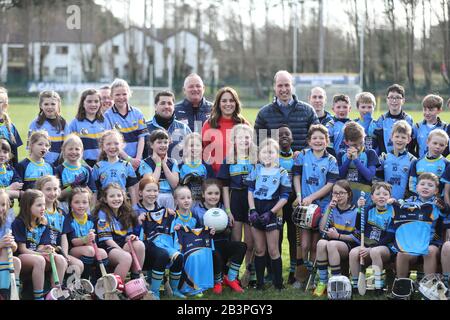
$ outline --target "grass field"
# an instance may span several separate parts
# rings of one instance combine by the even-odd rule
[[[263,292],[258,292],[254,290],[248,290],[242,295],[236,295],[231,293],[229,289],[225,289],[223,295],[218,297],[210,293],[205,294],[205,299],[224,299],[239,300],[243,299],[260,300],[274,299],[299,300],[313,299],[312,294],[306,294],[302,291],[294,289],[290,286],[286,286],[288,287],[280,293],[270,289]],[[26,142],[28,127],[31,121],[37,116],[38,110],[37,100],[23,99],[17,99],[11,98],[8,112],[13,122],[16,126],[24,143]],[[283,262],[283,276],[285,280],[287,279],[289,264],[289,258],[287,237],[285,233],[283,244],[282,256]],[[73,119],[76,113],[76,106],[71,106],[63,105],[62,110],[63,117],[69,122]],[[253,124],[259,109],[244,109],[243,112],[246,118]],[[422,111],[410,111],[413,106],[407,107],[404,109],[414,118],[415,122],[422,120]],[[153,111],[148,107],[141,107],[140,109],[144,114],[147,120],[153,115]],[[450,112],[447,110],[441,114],[441,119],[450,123]],[[20,160],[26,156],[25,149],[23,145],[19,150],[19,156]],[[356,118],[357,114],[353,111],[350,118]],[[376,112],[373,118],[377,118],[382,112]],[[369,295],[363,299],[372,299]],[[357,296],[356,299],[362,299]]]

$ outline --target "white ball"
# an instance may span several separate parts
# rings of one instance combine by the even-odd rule
[[[204,225],[210,228],[215,228],[216,232],[221,232],[225,230],[228,224],[228,216],[225,211],[219,208],[211,208],[205,212],[203,219],[204,221]]]

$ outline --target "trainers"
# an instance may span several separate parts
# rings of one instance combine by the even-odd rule
[[[176,289],[171,292],[173,292],[173,296],[178,298],[185,299],[186,299],[186,296],[183,294],[177,289]]]
[[[316,287],[313,293],[314,296],[321,297],[325,295],[326,294],[327,286],[325,283],[319,282]]]
[[[200,299],[204,297],[203,293],[199,293],[192,296],[195,298]]]
[[[292,284],[292,287],[295,289],[304,289],[306,285],[304,282],[301,282],[297,280]]]
[[[218,295],[222,294],[222,283],[220,282],[216,283],[215,283],[212,292],[213,290],[213,293]]]
[[[229,287],[235,292],[239,293],[243,293],[244,291],[239,284],[237,279],[230,281],[226,275],[223,280],[224,280],[224,284]]]

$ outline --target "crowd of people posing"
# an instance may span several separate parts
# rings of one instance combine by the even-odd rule
[[[405,99],[404,87],[395,84],[387,89],[388,111],[377,120],[372,118],[376,105],[375,97],[367,92],[357,94],[355,104],[360,116],[357,120],[350,120],[351,100],[344,94],[333,96],[332,114],[325,111],[326,94],[323,88],[313,88],[307,104],[293,95],[293,76],[282,70],[274,77],[275,100],[259,110],[254,127],[244,118],[237,92],[230,87],[220,88],[212,104],[204,96],[205,85],[197,74],[188,75],[184,84],[185,100],[175,105],[174,93],[163,91],[155,96],[155,116],[147,122],[139,109],[130,105],[131,90],[126,81],[117,78],[110,86],[82,91],[75,119],[69,123],[61,116],[61,98],[55,91],[43,91],[39,97],[39,114],[29,127],[26,158],[19,158],[18,148],[23,144],[20,135],[7,113],[8,95],[5,87],[0,89],[0,299],[8,299],[11,285],[10,272],[14,271],[20,296],[42,300],[56,281],[49,273],[53,256],[59,280],[67,278],[66,272],[70,267],[94,285],[102,275],[98,266],[100,261],[123,282],[139,278],[140,269],[146,271],[150,293],[159,300],[161,286],[177,298],[201,297],[207,289],[220,296],[226,286],[237,294],[250,290],[265,290],[270,282],[275,290],[283,290],[286,284],[303,289],[310,275],[319,274],[313,284],[315,297],[325,295],[329,276],[348,274],[355,292],[362,265],[374,265],[374,293],[384,296],[386,270],[395,270],[395,281],[409,278],[411,268],[418,271],[418,281],[425,275],[439,274],[447,287],[450,273],[450,217],[450,168],[447,158],[450,127],[437,116],[444,109],[444,99],[434,94],[423,99],[424,121],[416,123],[402,109]],[[291,218],[296,207],[306,208],[315,204],[321,209],[320,223],[300,229]],[[220,232],[205,225],[203,216],[211,208],[221,208],[228,214],[228,229]],[[283,281],[282,254],[283,228],[286,223],[289,246],[289,271],[287,281]],[[393,296],[400,297],[402,289],[394,286]],[[18,200],[20,209],[15,213],[14,202]],[[9,250],[14,253],[12,265]]]

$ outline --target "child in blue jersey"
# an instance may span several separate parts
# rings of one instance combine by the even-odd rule
[[[194,201],[201,201],[201,195],[202,181],[215,176],[212,166],[202,160],[202,139],[200,133],[191,133],[184,138],[183,142],[184,146],[183,151],[183,162],[179,164],[180,183],[184,185],[188,185],[192,192]],[[200,177],[197,179],[193,179],[193,177]]]
[[[423,257],[423,270],[425,275],[436,273],[439,252],[439,248],[443,245],[442,238],[438,233],[437,227],[439,221],[448,216],[449,210],[437,197],[439,188],[439,179],[434,173],[423,173],[418,177],[417,188],[417,196],[412,197],[404,201],[403,200],[397,201],[391,200],[394,206],[395,213],[393,219],[395,231],[395,240],[393,250],[397,252],[396,267],[396,278],[407,278],[411,266],[419,262],[418,258]]]
[[[449,282],[450,274],[450,217],[447,215],[443,222],[444,224],[444,241],[445,241],[441,249],[441,258],[442,272],[444,280],[444,282],[447,287],[447,289],[450,285],[450,280]]]
[[[11,226],[15,218],[14,211],[10,211],[10,202],[8,194],[6,193],[4,189],[0,189],[0,300],[8,300],[11,285],[10,280],[10,268],[8,260],[8,248],[11,248],[13,253],[17,251],[17,245],[11,232]],[[16,280],[17,290],[19,293],[20,282],[19,277],[21,269],[21,265],[20,261],[17,257],[13,257],[13,262],[14,272]]]
[[[11,159],[13,166],[16,166],[18,162],[18,148],[23,145],[20,135],[15,126],[12,122],[7,112],[8,106],[9,104],[7,90],[1,86],[0,88],[0,138],[6,139],[10,145],[12,151],[12,155]]]
[[[436,174],[441,181],[439,187],[439,194],[443,194],[446,172],[449,168],[450,161],[445,158],[442,154],[447,148],[449,138],[446,132],[441,129],[435,129],[428,134],[427,145],[428,151],[424,156],[416,160],[411,163],[409,185],[410,192],[417,195],[416,187],[419,175],[426,172]]]
[[[69,244],[67,234],[72,231],[72,228],[65,212],[59,205],[58,198],[61,192],[59,179],[54,176],[42,176],[36,183],[36,189],[41,191],[45,197],[46,207],[45,216],[47,221],[47,225],[50,231],[50,243],[54,248],[60,246],[65,255],[69,258],[67,262],[69,265],[73,265],[78,270],[80,275],[83,271],[83,263],[78,259],[68,255],[69,249]]]
[[[116,183],[120,185],[123,190],[127,188],[133,205],[138,202],[137,191],[137,186],[138,180],[135,172],[131,164],[119,158],[119,154],[122,152],[124,143],[122,135],[116,130],[109,130],[104,132],[99,140],[100,152],[99,160],[93,169],[92,175],[96,185],[96,189],[98,194],[107,187],[110,183]]]
[[[120,157],[130,162],[136,171],[140,163],[143,158],[143,153],[145,145],[145,136],[149,135],[144,116],[139,109],[129,105],[129,98],[131,98],[131,91],[127,81],[120,79],[115,79],[111,86],[111,94],[114,104],[109,110],[104,113],[105,120],[109,125],[109,129],[117,129],[123,134],[126,145],[120,154]]]
[[[173,209],[175,209],[174,199],[172,193],[179,183],[179,171],[177,161],[174,159],[169,157],[168,152],[170,138],[166,130],[158,129],[153,131],[149,138],[149,145],[152,155],[141,162],[139,167],[138,172],[141,177],[147,174],[151,174],[160,185],[160,192],[158,198],[158,204],[162,207]]]
[[[222,292],[223,285],[227,286],[235,292],[240,293],[244,292],[237,279],[239,274],[239,270],[245,256],[246,250],[246,246],[243,241],[231,241],[231,231],[228,227],[223,231],[215,234],[213,238],[214,242],[213,260],[214,272],[214,285],[213,292],[219,296]],[[208,179],[203,182],[202,189],[202,193],[203,201],[194,205],[192,212],[197,221],[197,228],[204,228],[204,215],[209,209],[216,208],[223,208],[221,201],[221,193],[222,187],[219,180],[213,179]],[[229,267],[226,266],[229,261]],[[226,275],[222,275],[226,272]]]
[[[360,116],[355,122],[359,123],[364,129],[366,135],[365,138],[365,149],[373,149],[377,154],[381,154],[379,152],[378,141],[375,134],[375,131],[377,127],[376,121],[372,117],[374,111],[376,107],[376,101],[375,97],[372,93],[368,92],[363,92],[356,95],[356,106]]]
[[[288,284],[292,284],[295,283],[295,277],[294,275],[297,263],[297,229],[292,220],[293,204],[296,198],[294,190],[292,190],[287,203],[283,208],[283,227],[285,222],[287,226],[287,236],[289,244],[290,270],[289,268]],[[293,184],[294,153],[291,147],[293,140],[292,132],[287,125],[282,125],[279,129],[279,142],[280,148],[279,163],[280,167],[287,170],[292,186]],[[280,232],[280,253],[281,251],[281,247],[283,240],[283,232]],[[269,268],[269,262],[268,264],[268,270]]]
[[[69,133],[68,126],[65,119],[61,115],[61,99],[58,93],[54,91],[42,91],[39,96],[39,106],[40,110],[38,116],[30,125],[28,134],[29,140],[32,133],[39,130],[43,130],[47,131],[51,145],[49,151],[45,156],[45,161],[52,165],[56,165],[58,161],[61,150],[65,137]]]
[[[185,282],[182,286],[181,292],[190,296],[203,297],[203,292],[214,286],[212,279],[213,272],[212,253],[211,254],[211,260],[209,264],[209,256],[203,257],[203,254],[188,262],[187,261],[187,256],[184,257],[185,264],[184,267],[184,271],[187,275]],[[171,229],[171,233],[175,233],[174,242],[178,250],[184,253],[191,249],[192,244],[188,247],[184,247],[187,245],[179,236],[184,233],[179,230],[194,230],[197,224],[197,220],[193,215],[191,210],[193,202],[191,192],[187,186],[180,186],[175,189],[174,194],[175,202],[177,206],[176,217],[172,222]],[[211,276],[211,284],[207,280],[208,285],[201,285],[198,281],[204,281],[203,277],[209,278],[209,272]],[[212,229],[208,230],[208,234],[214,235],[215,231],[213,227]],[[213,241],[211,240],[212,249],[214,250]]]
[[[292,190],[292,186],[287,171],[283,168],[279,168],[279,146],[278,142],[272,139],[266,139],[260,145],[258,155],[259,162],[248,176],[245,181],[248,186],[249,218],[248,218],[251,225],[255,248],[255,265],[257,281],[257,290],[264,290],[264,271],[266,264],[266,248],[268,251],[271,259],[272,269],[272,279],[275,289],[279,290],[283,290],[282,267],[282,262],[279,247],[279,234],[282,229],[282,215],[278,216],[278,213],[288,201],[289,196]]]
[[[95,224],[92,217],[88,213],[90,209],[90,205],[92,196],[92,192],[86,187],[75,187],[72,191],[68,198],[69,206],[69,212],[66,217],[71,227],[71,231],[67,233],[67,237],[70,250],[68,254],[82,261],[84,267],[80,278],[88,279],[92,276],[92,280],[96,280],[96,275],[92,272],[96,259],[94,248],[92,247],[92,243],[96,241]],[[99,248],[98,250],[99,256],[105,266],[109,264],[107,253],[104,249]],[[97,269],[97,274],[99,273]]]
[[[21,198],[19,214],[12,224],[12,231],[14,238],[18,245],[18,258],[20,259],[22,267],[22,273],[31,274],[33,287],[33,292],[35,300],[44,300],[44,291],[45,271],[51,270],[48,252],[54,252],[54,248],[51,245],[50,232],[45,215],[45,198],[43,193],[38,190],[26,190]],[[54,254],[57,271],[59,279],[63,279],[67,266],[66,260],[62,255]]]
[[[373,149],[365,149],[364,144],[365,133],[363,127],[354,121],[351,121],[346,124],[344,128],[344,137],[346,149],[340,151],[337,156],[337,160],[339,168],[339,177],[350,182],[353,195],[352,203],[356,203],[359,198],[362,190],[366,193],[366,201],[370,204],[370,192],[372,180],[375,176],[377,166],[379,166],[379,160],[377,155]]]
[[[0,188],[5,189],[10,198],[10,199],[19,198],[21,190],[23,186],[22,180],[18,174],[15,168],[9,164],[12,156],[10,144],[4,139],[0,139]]]
[[[402,110],[402,106],[404,105],[405,101],[405,90],[402,85],[394,84],[387,89],[387,103],[389,110],[388,112],[380,116],[377,121],[377,127],[375,131],[375,136],[376,134],[378,142],[378,146],[380,149],[380,153],[387,153],[391,151],[393,147],[391,138],[392,134],[391,134],[393,126],[397,121],[402,120],[406,120],[411,127],[413,127],[413,118],[408,114]]]
[[[377,168],[377,172],[376,174],[378,178],[388,183],[392,186],[392,192],[391,196],[396,199],[404,199],[408,191],[409,174],[412,162],[417,159],[412,154],[407,151],[407,146],[411,140],[412,127],[404,120],[400,120],[395,123],[392,129],[392,135],[391,139],[393,144],[393,150],[388,153],[382,153],[379,158],[380,162],[380,166]]]
[[[413,132],[414,142],[413,146],[415,153],[418,157],[423,157],[426,153],[428,149],[427,142],[428,135],[435,129],[441,129],[445,131],[447,130],[447,123],[441,120],[438,115],[442,112],[444,102],[443,98],[437,95],[430,94],[423,99],[422,104],[424,119],[422,122],[414,124]],[[445,156],[447,153],[447,149],[444,152]]]
[[[345,149],[344,138],[344,127],[347,122],[352,121],[349,118],[349,114],[351,110],[351,105],[350,98],[346,95],[338,94],[333,97],[333,104],[332,109],[334,113],[333,119],[326,124],[326,126],[329,132],[330,142],[330,152],[334,151],[334,156],[338,154],[340,150]]]
[[[447,127],[447,123],[441,120],[438,115],[442,112],[444,103],[443,98],[437,95],[431,94],[425,97],[422,102],[424,120],[415,124],[413,128],[413,136],[414,138],[412,148],[414,153],[418,158],[422,158],[426,154],[428,150],[427,142],[430,132],[436,129],[441,129],[445,131]],[[447,150],[443,151],[446,152]]]
[[[330,266],[332,276],[341,274],[341,261],[348,258],[350,250],[356,245],[351,235],[355,229],[357,214],[357,208],[352,203],[352,190],[349,182],[345,180],[339,180],[334,185],[332,189],[332,198],[329,205],[331,212],[326,212],[321,220],[319,228],[324,237],[317,244],[317,266],[319,274],[319,281],[313,294],[320,297],[326,294],[328,278],[328,266]]]
[[[102,112],[100,108],[102,101],[99,92],[94,89],[89,89],[82,92],[80,99],[76,116],[69,125],[69,133],[76,133],[81,138],[84,149],[82,157],[85,162],[92,168],[97,161],[100,153],[98,141],[102,133],[106,131],[109,127],[109,125],[105,120]]]
[[[374,270],[375,284],[375,291],[377,295],[383,294],[384,282],[384,266],[390,263],[395,254],[389,249],[395,237],[395,232],[392,219],[394,211],[393,206],[387,202],[391,197],[392,186],[385,182],[377,182],[373,184],[371,194],[373,205],[365,207],[365,200],[361,197],[358,201],[358,208],[364,208],[364,249],[360,247],[362,232],[361,224],[361,210],[358,214],[356,221],[356,228],[351,236],[358,245],[350,251],[349,258],[350,269],[352,277],[352,282],[353,292],[357,291],[358,276],[360,271],[360,258],[362,257],[366,265],[371,265]]]
[[[326,209],[330,201],[329,194],[334,184],[339,179],[339,171],[336,158],[329,154],[326,150],[329,140],[328,132],[325,126],[319,124],[311,126],[308,132],[307,140],[310,148],[301,151],[295,162],[294,169],[294,185],[296,192],[298,205],[308,206],[314,203],[320,206],[322,214]],[[305,268],[310,270],[315,259],[316,255],[316,247],[320,237],[318,230],[301,229],[301,241],[300,256],[297,263],[298,266],[299,282],[304,282],[306,273]]]
[[[256,276],[253,265],[253,238],[250,226],[248,220],[248,188],[245,182],[246,178],[254,168],[254,164],[257,160],[257,148],[253,141],[253,130],[247,124],[240,124],[233,127],[231,134],[232,147],[229,151],[227,156],[220,168],[217,177],[222,183],[223,189],[222,193],[224,206],[230,220],[230,224],[232,228],[232,241],[241,241],[243,236],[247,247],[246,257],[245,259],[248,273],[250,273],[251,285],[256,285]],[[242,282],[244,287],[249,283]]]
[[[146,175],[141,180],[139,184],[139,193],[141,201],[136,205],[133,208],[141,224],[141,238],[145,244],[146,250],[144,266],[145,271],[150,269],[151,277],[151,290],[154,296],[159,299],[160,295],[159,289],[164,277],[165,270],[170,269],[170,276],[169,284],[175,297],[182,298],[186,298],[178,289],[179,283],[182,275],[183,259],[183,255],[179,252],[174,243],[173,234],[171,231],[172,223],[175,217],[174,212],[163,207],[159,207],[157,201],[159,190],[158,182],[150,175]]]
[[[145,245],[139,240],[139,236],[133,233],[138,224],[137,218],[123,188],[118,183],[110,183],[104,190],[103,194],[99,200],[93,213],[93,216],[96,221],[96,227],[98,238],[99,247],[104,249],[108,253],[108,257],[111,265],[115,267],[114,273],[120,276],[124,283],[127,274],[131,267],[131,278],[134,279],[140,278],[136,264],[132,264],[131,250],[127,242],[130,238],[140,265],[143,265],[145,257]]]
[[[61,187],[62,191],[60,197],[61,200],[66,200],[70,195],[72,188],[79,187],[84,187],[86,186],[90,188],[93,193],[97,192],[95,182],[92,174],[92,170],[87,164],[82,164],[83,144],[79,136],[75,134],[70,134],[66,139],[62,147],[62,153],[61,155],[64,161],[61,165],[56,168],[55,174],[61,182]]]
[[[41,177],[47,175],[54,175],[54,170],[53,166],[45,161],[44,157],[50,147],[50,143],[48,135],[46,131],[34,131],[29,138],[29,157],[19,162],[17,168],[18,176],[22,179],[23,183],[22,191],[34,188],[35,182]]]

